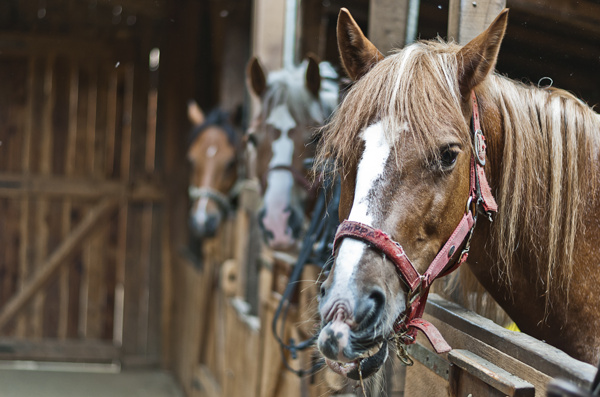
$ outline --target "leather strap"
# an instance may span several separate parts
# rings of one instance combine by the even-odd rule
[[[476,157],[474,171],[475,169],[476,182],[477,186],[472,186],[472,190],[474,188],[480,192],[483,207],[486,212],[497,212],[497,204],[491,192],[491,190],[485,175],[484,166],[486,162],[486,151],[487,147],[485,137],[481,129],[478,101],[475,92],[471,91],[471,97],[473,112],[473,138]]]
[[[406,255],[403,249],[399,244],[395,242],[383,231],[362,223],[350,221],[343,221],[337,231],[334,241],[334,246],[333,251],[335,252],[338,244],[343,238],[348,237],[360,240],[373,246],[386,255],[386,258],[394,263],[407,283],[410,287],[411,291],[417,289],[421,283],[421,277]]]

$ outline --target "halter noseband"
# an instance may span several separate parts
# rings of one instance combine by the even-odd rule
[[[228,214],[232,210],[230,197],[214,189],[209,187],[205,187],[189,186],[188,190],[188,194],[191,200],[195,201],[202,198],[206,198],[215,202],[220,210],[223,214]]]
[[[471,237],[473,233],[480,205],[491,220],[491,212],[497,212],[497,206],[486,178],[484,168],[486,157],[486,149],[485,138],[481,129],[476,94],[472,91],[473,124],[472,133],[474,152],[471,157],[470,178],[470,190],[465,213],[450,237],[431,263],[423,275],[419,274],[405,253],[401,245],[393,240],[383,231],[361,223],[345,220],[339,227],[334,240],[334,252],[344,238],[351,238],[368,243],[370,247],[382,252],[398,269],[401,276],[409,288],[405,310],[395,322],[394,330],[401,344],[407,345],[415,342],[417,330],[421,330],[428,339],[437,353],[449,352],[451,348],[433,325],[422,318],[430,287],[434,280],[450,273],[459,267],[468,257]],[[461,244],[463,248],[456,262],[452,264],[451,261]]]

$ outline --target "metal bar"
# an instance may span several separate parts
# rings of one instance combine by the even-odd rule
[[[405,45],[411,44],[416,41],[418,29],[419,15],[420,4],[420,0],[409,0],[408,11],[408,15],[406,29],[406,40]]]

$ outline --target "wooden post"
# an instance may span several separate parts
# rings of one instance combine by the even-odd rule
[[[283,42],[285,27],[285,10],[286,2],[279,0],[255,0],[254,7],[253,44],[253,54],[258,57],[263,65],[269,70],[273,70],[280,69],[283,64]]]
[[[393,48],[402,48],[406,41],[406,34],[408,18],[409,0],[370,0],[369,23],[368,39],[385,55]]]
[[[477,1],[469,0],[450,0],[449,9],[448,38],[453,39],[460,44],[466,44],[480,33],[485,30],[494,19],[506,6],[506,0],[481,0]]]

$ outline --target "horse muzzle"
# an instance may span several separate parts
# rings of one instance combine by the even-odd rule
[[[328,323],[322,328],[317,341],[318,348],[325,358],[326,363],[334,372],[354,380],[364,379],[378,371],[384,363],[388,356],[387,341],[383,338],[372,338],[373,333],[371,329],[356,330],[356,325],[343,314],[343,310],[337,310],[333,320]]]
[[[210,214],[204,218],[202,222],[200,222],[192,216],[189,220],[189,227],[191,231],[196,238],[210,238],[215,236],[219,226],[220,222],[220,215],[217,213],[213,214]]]
[[[358,380],[365,379],[376,373],[384,364],[389,355],[387,341],[385,340],[371,349],[363,353],[354,360],[349,362],[339,362],[325,357],[325,361],[332,371],[338,374],[354,380]]]

